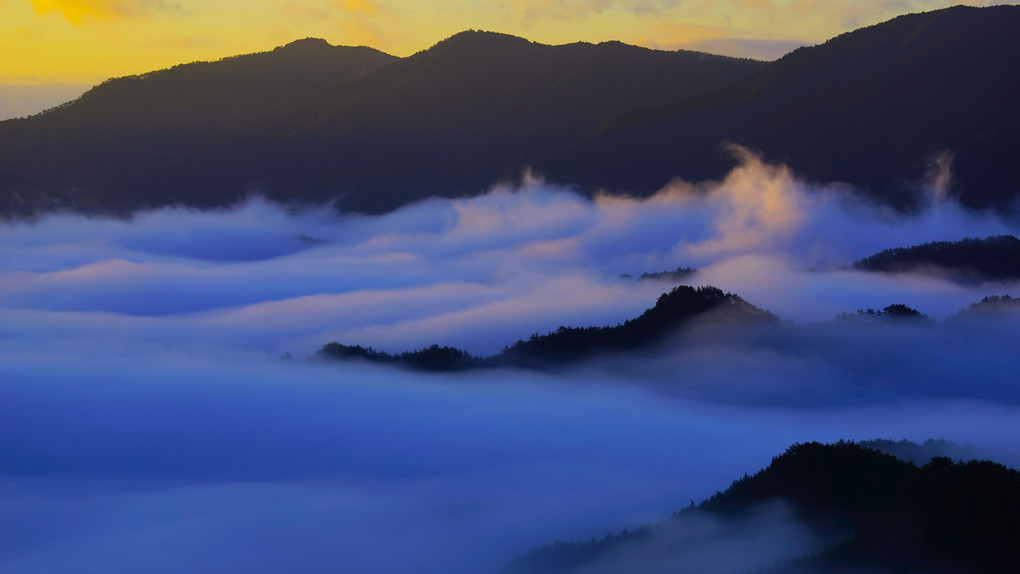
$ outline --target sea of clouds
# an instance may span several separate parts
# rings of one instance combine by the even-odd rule
[[[803,183],[787,170],[744,153],[742,164],[720,183],[692,185],[675,182],[650,199],[583,197],[535,178],[470,199],[425,201],[382,216],[345,215],[327,208],[288,210],[257,199],[225,211],[157,210],[123,220],[58,215],[0,225],[0,570],[6,572],[486,572],[551,539],[581,540],[662,518],[762,467],[794,441],[944,437],[998,453],[1002,461],[1019,465],[1020,364],[1016,315],[949,325],[842,325],[825,323],[839,313],[903,303],[941,320],[989,294],[1020,296],[1018,284],[961,284],[932,276],[867,274],[850,270],[853,261],[889,247],[1012,233],[1018,225],[994,214],[969,212],[935,193],[928,209],[906,216],[865,202],[844,188]],[[420,374],[363,364],[323,364],[301,360],[331,340],[398,352],[438,342],[482,355],[560,325],[612,325],[646,310],[671,284],[620,278],[679,267],[698,267],[687,283],[722,287],[788,320],[769,329],[734,329],[703,325],[641,357],[610,357],[555,373],[507,370],[449,375]]]

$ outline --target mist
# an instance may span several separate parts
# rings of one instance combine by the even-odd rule
[[[929,209],[906,217],[865,202],[842,187],[807,184],[785,169],[745,153],[743,164],[720,183],[692,185],[676,181],[651,199],[585,198],[536,178],[471,199],[425,201],[379,217],[343,214],[327,208],[288,210],[258,199],[225,211],[158,210],[122,220],[57,215],[0,226],[0,519],[0,569],[5,572],[132,571],[485,572],[551,540],[583,540],[662,519],[761,468],[793,442],[941,437],[994,452],[1003,463],[1020,464],[1020,450],[1012,439],[1020,419],[1020,360],[1012,347],[1020,335],[1016,315],[932,325],[831,324],[835,314],[903,302],[939,320],[990,294],[1020,296],[1018,284],[958,284],[937,276],[868,274],[847,269],[854,260],[888,247],[1016,232],[1014,224],[993,214],[968,212],[933,190]],[[397,352],[437,343],[484,354],[559,325],[612,325],[646,310],[671,284],[621,276],[695,266],[689,284],[719,286],[788,320],[771,328],[698,324],[660,348],[546,373],[509,369],[439,376],[358,364],[281,360],[285,352],[300,360],[331,340]]]

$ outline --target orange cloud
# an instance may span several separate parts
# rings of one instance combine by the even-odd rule
[[[345,11],[351,14],[356,14],[369,17],[378,15],[380,11],[379,5],[375,2],[371,0],[345,0],[342,2],[337,2]]]
[[[745,148],[732,144],[727,148],[742,164],[733,170],[718,187],[712,190],[709,197],[722,207],[714,222],[715,237],[687,247],[689,255],[700,256],[768,247],[777,240],[791,234],[799,228],[806,216],[803,195],[799,190],[791,172],[787,166],[766,164],[760,157]]]
[[[73,23],[80,24],[85,17],[91,17],[99,19],[115,19],[129,17],[136,17],[153,11],[173,8],[176,6],[160,0],[30,0],[36,12],[43,14],[56,11]]]

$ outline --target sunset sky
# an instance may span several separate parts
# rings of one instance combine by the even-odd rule
[[[410,55],[466,28],[499,31],[550,44],[614,40],[666,49],[688,48],[771,60],[799,45],[817,43],[840,33],[906,13],[935,9],[955,4],[948,0],[726,0],[712,2],[701,0],[502,0],[487,2],[459,0],[0,0],[0,84],[76,83],[89,85],[110,77],[140,73],[181,63],[265,50],[302,37],[320,37],[338,45],[369,45],[398,56]],[[969,4],[986,5],[1002,2],[980,1]]]

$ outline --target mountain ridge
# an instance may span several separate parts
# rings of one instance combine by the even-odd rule
[[[191,64],[105,82],[77,100],[37,116],[0,122],[0,217],[28,217],[52,210],[120,214],[169,205],[209,208],[231,205],[256,192],[284,204],[335,202],[346,211],[382,213],[431,196],[458,197],[480,194],[498,181],[515,181],[528,167],[586,193],[604,192],[649,195],[677,176],[689,181],[719,180],[734,164],[719,147],[728,141],[761,151],[767,161],[785,163],[807,180],[845,182],[898,209],[914,209],[933,161],[953,159],[947,189],[970,207],[1007,209],[1020,194],[1020,168],[1011,160],[1020,149],[1020,44],[1011,32],[1020,26],[1020,7],[961,8],[903,16],[841,35],[817,46],[800,48],[771,63],[684,51],[660,51],[613,42],[547,45],[495,32],[464,31],[403,59],[368,48],[332,46],[320,39],[299,40],[267,52]]]

